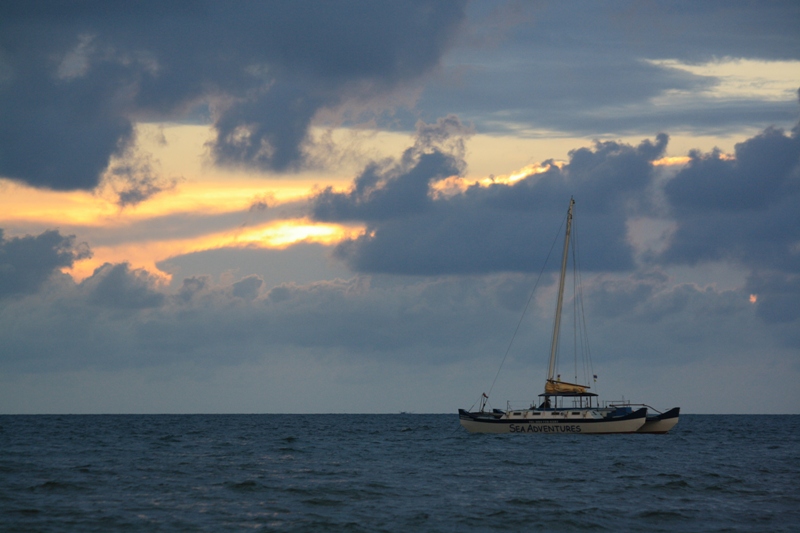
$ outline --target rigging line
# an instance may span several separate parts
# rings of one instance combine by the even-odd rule
[[[583,360],[584,368],[584,372],[586,376],[587,382],[591,383],[594,377],[593,365],[589,341],[588,328],[586,324],[583,290],[580,261],[579,240],[578,227],[573,223],[574,233],[574,259],[576,263],[577,284],[579,295],[579,300],[580,320],[579,322],[582,345],[586,348],[581,352],[585,354]],[[588,362],[588,374],[586,371],[586,366]]]
[[[572,239],[572,262],[573,276],[572,280],[573,284],[572,290],[573,294],[572,310],[573,314],[573,341],[574,375],[575,383],[579,383],[578,378],[579,327],[578,314],[579,297],[578,276],[577,253],[576,238]],[[575,233],[574,230],[575,225],[573,219],[573,237]]]
[[[573,262],[573,270],[574,274],[573,281],[573,315],[575,342],[575,364],[576,382],[577,384],[578,364],[578,351],[580,348],[581,361],[584,381],[588,387],[590,384],[590,378],[587,371],[586,360],[585,330],[583,327],[583,318],[582,311],[583,307],[582,294],[582,281],[580,275],[580,267],[578,255],[578,237],[576,225],[573,223],[574,233],[573,231],[574,238],[572,242]]]
[[[580,360],[583,378],[583,382],[588,386],[590,385],[590,378],[586,364],[586,342],[585,319],[583,315],[583,300],[581,270],[579,256],[579,251],[578,226],[573,220],[573,239],[571,243],[572,254],[573,280],[573,320],[574,352],[575,382],[580,383],[578,376],[578,371],[579,365],[578,361],[580,353]]]
[[[491,393],[513,344],[515,338],[520,328],[522,322],[540,281],[549,259],[561,233],[561,228],[563,228],[566,221],[566,215],[556,233],[556,234],[550,249],[546,257],[530,295],[513,334],[510,342],[506,351],[487,395],[487,400]]]

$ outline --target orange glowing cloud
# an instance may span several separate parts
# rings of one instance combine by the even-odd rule
[[[527,165],[509,174],[503,175],[492,175],[488,177],[474,179],[464,178],[457,176],[452,176],[438,182],[431,184],[431,189],[434,195],[450,196],[464,191],[468,188],[472,186],[488,187],[494,184],[511,184],[530,176],[546,172],[553,167],[562,168],[566,163],[562,161],[553,161],[545,164],[537,163]]]
[[[664,157],[654,161],[651,163],[655,166],[673,166],[684,165],[690,161],[690,158],[687,156],[676,156],[672,157]]]
[[[107,262],[114,263],[127,262],[134,268],[142,268],[158,274],[157,263],[168,258],[195,252],[224,248],[251,247],[281,249],[303,242],[309,242],[332,245],[346,238],[352,238],[362,233],[365,229],[360,226],[348,226],[326,223],[317,223],[304,218],[300,219],[273,221],[260,225],[210,233],[191,238],[164,240],[155,239],[144,242],[133,242],[110,246],[92,246],[93,257],[79,262],[70,269],[63,270],[79,281],[91,275],[96,268]]]

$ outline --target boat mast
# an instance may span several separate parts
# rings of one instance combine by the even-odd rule
[[[566,229],[559,284],[557,303],[553,335],[551,345],[551,349],[548,373],[548,381],[552,381],[554,376],[555,364],[555,360],[558,344],[565,280],[568,255],[568,251],[572,222],[574,199],[571,197],[567,215]]]

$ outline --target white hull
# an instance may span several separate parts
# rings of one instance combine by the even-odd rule
[[[658,416],[648,417],[647,418],[644,424],[638,431],[640,433],[657,433],[661,434],[669,432],[679,421],[679,408],[675,408]]]
[[[485,413],[469,413],[465,411],[460,411],[460,424],[471,433],[496,433],[561,434],[594,434],[635,433],[645,424],[646,409],[641,409],[631,414],[616,418],[607,418],[594,411],[581,411],[575,414],[526,411],[496,415]]]

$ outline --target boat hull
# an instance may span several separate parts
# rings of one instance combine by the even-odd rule
[[[642,426],[637,432],[642,433],[649,433],[664,434],[671,430],[679,421],[679,409],[677,407],[658,415],[648,416]]]
[[[510,417],[503,415],[484,413],[471,413],[464,410],[459,410],[459,417],[461,425],[471,433],[493,433],[497,434],[514,433],[541,434],[598,434],[635,433],[644,425],[647,410],[643,408],[629,414],[620,417],[580,418],[560,418],[544,416],[536,419]]]

